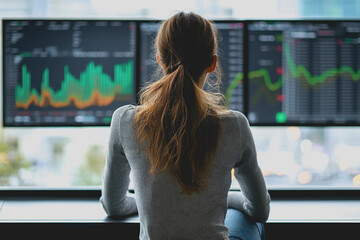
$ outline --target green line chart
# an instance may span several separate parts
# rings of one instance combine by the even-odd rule
[[[342,75],[348,74],[354,82],[358,81],[360,78],[360,69],[356,71],[352,68],[348,66],[344,65],[339,68],[333,68],[323,72],[319,76],[313,75],[302,65],[296,65],[294,60],[290,53],[290,47],[288,44],[284,44],[285,56],[289,70],[291,76],[298,79],[303,76],[306,80],[307,83],[311,86],[321,83],[330,78],[333,78],[337,76]],[[271,78],[268,70],[263,68],[258,70],[252,71],[248,73],[248,77],[251,81],[251,79],[259,78],[263,78],[266,86],[269,91],[275,91],[281,88],[284,82],[283,76],[280,76],[277,80],[273,82]]]

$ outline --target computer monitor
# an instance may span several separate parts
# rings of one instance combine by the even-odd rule
[[[248,21],[246,29],[247,33],[246,44],[248,48],[246,72],[247,76],[247,114],[251,125],[312,125],[317,126],[360,125],[360,21]]]
[[[109,125],[113,111],[122,105],[136,102],[136,38],[137,33],[136,22],[117,20],[80,20],[4,19],[3,26],[3,126],[94,126]]]
[[[233,110],[244,111],[243,72],[243,51],[244,23],[241,21],[214,21],[219,33],[218,45],[219,51],[218,59],[222,70],[222,84],[220,87],[220,92],[224,94],[229,108]],[[155,54],[154,41],[158,30],[160,26],[159,22],[150,21],[140,23],[140,87],[159,79],[160,74]]]

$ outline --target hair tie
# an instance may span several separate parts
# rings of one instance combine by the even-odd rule
[[[183,64],[182,62],[179,62],[177,63],[171,67],[170,73],[175,71],[179,66]]]
[[[182,64],[184,63],[181,62],[176,63],[173,67],[175,69]]]

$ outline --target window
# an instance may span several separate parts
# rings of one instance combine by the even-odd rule
[[[0,186],[15,187],[19,186],[40,187],[56,187],[65,188],[79,186],[99,187],[101,183],[101,176],[105,160],[107,139],[109,132],[109,127],[86,127],[4,128],[0,125]],[[258,153],[258,159],[269,189],[286,188],[328,188],[332,189],[345,188],[360,188],[360,127],[252,127]],[[354,0],[343,1],[339,0],[321,0],[317,1],[305,0],[258,0],[254,1],[218,0],[187,0],[178,2],[137,0],[126,3],[126,7],[121,5],[122,1],[108,0],[65,0],[61,1],[51,0],[16,0],[12,1],[0,0],[0,15],[6,18],[12,17],[31,18],[113,18],[134,19],[139,18],[166,18],[178,10],[193,10],[208,17],[226,19],[325,18],[356,18],[360,13],[360,3]]]

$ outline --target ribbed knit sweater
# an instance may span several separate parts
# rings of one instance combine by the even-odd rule
[[[180,186],[172,175],[168,172],[157,174],[150,174],[150,163],[144,146],[136,140],[133,121],[136,110],[134,105],[126,105],[116,110],[113,115],[110,130],[106,163],[103,175],[102,195],[100,199],[104,209],[109,216],[124,216],[138,213],[140,221],[140,240],[147,240],[180,240],[193,239],[202,240],[217,240],[228,239],[228,230],[224,224],[227,208],[234,208],[242,211],[254,221],[264,222],[268,219],[270,199],[262,174],[257,161],[255,145],[247,119],[241,112],[233,111],[220,119],[221,132],[215,156],[211,163],[207,186],[198,193],[194,193],[190,195],[180,194]],[[229,191],[231,183],[231,169],[235,169],[235,177],[239,184],[241,191]],[[130,172],[132,176],[135,194],[128,194]]]

